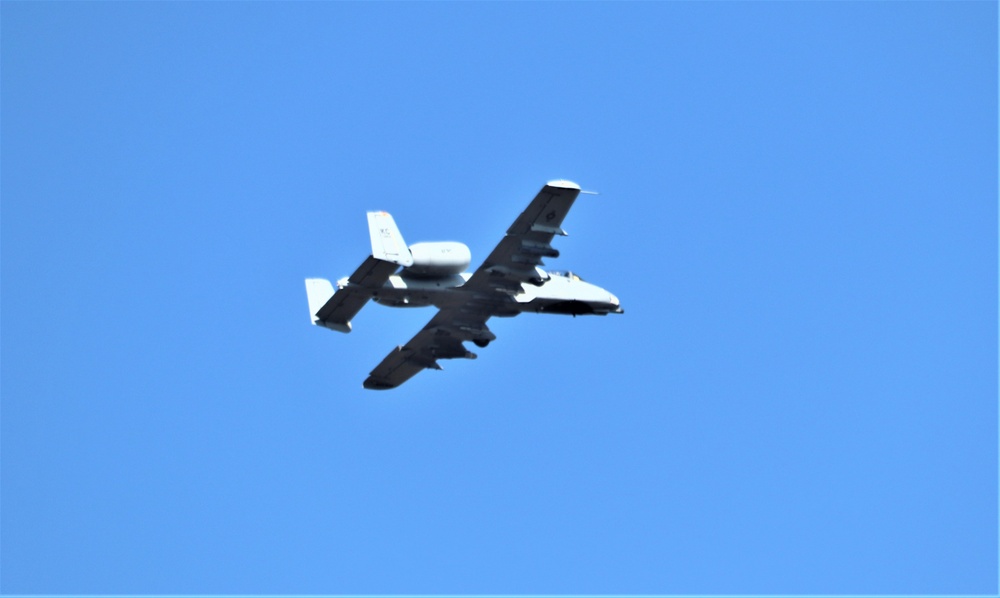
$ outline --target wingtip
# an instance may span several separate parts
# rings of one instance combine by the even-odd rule
[[[395,388],[396,386],[381,380],[376,379],[372,377],[370,377],[364,381],[363,386],[365,389],[374,390],[387,390]]]
[[[567,180],[555,180],[547,182],[547,186],[560,188],[581,190],[579,185],[571,181]]]

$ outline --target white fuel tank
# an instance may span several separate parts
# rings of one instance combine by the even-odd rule
[[[402,273],[406,276],[425,277],[441,277],[454,275],[466,271],[471,262],[471,253],[467,246],[459,242],[432,242],[428,243],[417,243],[409,247],[414,264],[405,268]]]

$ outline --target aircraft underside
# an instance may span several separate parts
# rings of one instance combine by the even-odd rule
[[[429,288],[435,282],[422,280],[415,284],[404,279],[403,283],[410,282],[403,289],[398,286],[387,286],[371,292],[373,302],[392,307],[424,307],[433,306],[439,309],[459,307],[472,302],[480,309],[492,311],[492,317],[510,317],[522,313],[545,313],[574,315],[606,315],[610,313],[622,313],[616,304],[617,300],[605,293],[603,299],[591,301],[573,297],[563,293],[546,296],[544,284],[539,289],[526,288],[516,297],[505,293],[487,294],[475,291],[464,291],[459,287]]]

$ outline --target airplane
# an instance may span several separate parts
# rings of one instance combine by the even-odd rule
[[[351,321],[369,300],[392,307],[436,306],[439,311],[408,343],[391,351],[362,384],[365,389],[383,390],[397,387],[424,369],[442,369],[437,360],[457,358],[475,359],[477,355],[466,349],[463,343],[469,340],[482,349],[497,337],[485,326],[490,317],[513,317],[525,312],[577,315],[624,314],[617,296],[584,280],[570,271],[544,271],[542,258],[557,258],[560,252],[551,246],[552,238],[568,234],[560,226],[581,190],[577,184],[563,179],[547,183],[515,221],[495,249],[473,273],[463,272],[472,261],[468,246],[458,242],[417,243],[407,247],[393,217],[385,211],[367,212],[372,253],[351,276],[338,280],[336,292],[328,279],[310,278],[305,281],[312,324],[343,333],[351,332]]]

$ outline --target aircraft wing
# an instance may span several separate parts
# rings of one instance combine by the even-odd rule
[[[465,307],[443,309],[416,335],[405,345],[396,348],[372,371],[364,383],[364,387],[370,389],[386,389],[395,388],[426,368],[442,370],[436,360],[441,359],[463,358],[475,359],[476,355],[465,348],[462,341],[481,339],[492,340],[496,337],[486,327],[485,322],[491,316],[488,312],[474,308]]]
[[[542,263],[542,257],[558,257],[559,252],[550,245],[555,235],[567,235],[561,228],[562,223],[580,192],[580,187],[570,181],[555,181],[547,183],[510,227],[502,240],[463,287],[471,290],[519,292],[522,283],[541,284],[546,277],[537,269]]]
[[[543,257],[557,257],[560,253],[550,245],[554,236],[566,234],[560,227],[581,189],[576,184],[568,181],[552,181],[542,189],[508,229],[504,238],[461,288],[472,292],[462,305],[443,309],[415,336],[405,345],[396,348],[373,370],[363,386],[369,389],[384,389],[395,388],[426,368],[441,369],[437,359],[476,358],[463,345],[464,341],[490,341],[496,338],[486,327],[486,320],[495,315],[516,315],[517,311],[512,312],[505,305],[513,294],[520,292],[522,283],[541,284],[547,276],[539,270]]]

